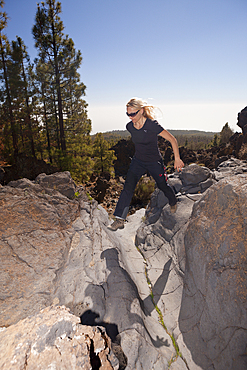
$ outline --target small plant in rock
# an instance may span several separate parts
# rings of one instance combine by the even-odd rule
[[[89,201],[92,202],[93,199],[89,193],[86,193],[87,196]]]

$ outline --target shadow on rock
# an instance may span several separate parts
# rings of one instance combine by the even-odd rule
[[[171,261],[172,263],[172,258],[170,258],[166,263],[161,274],[157,280],[152,288],[153,296],[153,301],[152,301],[150,296],[149,296],[142,301],[142,299],[140,303],[143,310],[146,315],[151,315],[151,313],[154,309],[154,305],[157,305],[164,290],[167,283],[170,271]],[[151,305],[150,303],[151,300]]]
[[[81,322],[83,325],[101,326],[105,327],[107,334],[111,338],[113,351],[120,363],[120,369],[124,369],[127,365],[127,359],[121,347],[121,332],[135,328],[139,328],[141,336],[145,335],[144,332],[148,335],[153,346],[157,348],[164,346],[169,347],[168,339],[161,338],[157,335],[153,338],[145,323],[144,317],[150,316],[154,308],[154,304],[157,304],[163,292],[167,282],[169,274],[169,270],[171,263],[171,259],[166,263],[162,272],[153,287],[154,300],[149,296],[143,300],[140,297],[136,286],[128,273],[124,268],[120,266],[118,251],[114,247],[103,251],[100,258],[105,259],[107,270],[110,271],[106,281],[100,285],[89,284],[85,292],[85,296],[90,297],[93,305],[91,310],[87,310],[80,314]]]
[[[119,316],[122,312],[122,317],[128,316],[130,323],[133,324],[138,323],[144,327],[153,345],[157,348],[163,346],[169,346],[168,341],[158,337],[157,335],[155,340],[149,332],[141,316],[135,313],[131,313],[131,305],[137,297],[142,313],[146,316],[150,316],[152,311],[155,309],[154,305],[157,304],[165,287],[168,278],[171,261],[170,259],[164,267],[162,273],[154,285],[153,292],[155,295],[154,303],[152,300],[150,295],[143,300],[140,297],[136,286],[127,271],[120,266],[119,262],[117,249],[112,248],[106,250],[101,254],[101,258],[105,258],[107,269],[111,271],[107,279],[106,285],[108,289],[105,290],[106,296],[107,299],[107,293],[111,293],[109,297],[115,297],[117,300],[121,299],[118,305],[114,300],[116,314]],[[119,322],[119,317],[117,322]]]

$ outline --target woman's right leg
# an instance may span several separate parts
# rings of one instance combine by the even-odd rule
[[[124,219],[126,219],[128,212],[130,203],[135,190],[135,188],[138,182],[142,175],[144,175],[146,171],[145,167],[143,167],[139,161],[134,158],[133,158],[128,171],[123,191],[122,191],[115,210],[114,215],[115,216]]]

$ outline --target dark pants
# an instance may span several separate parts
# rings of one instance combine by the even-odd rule
[[[126,219],[128,212],[130,203],[135,190],[135,188],[140,178],[147,172],[153,177],[159,189],[163,191],[165,195],[168,199],[170,205],[172,206],[176,204],[177,200],[173,191],[171,187],[167,184],[165,176],[164,166],[162,160],[154,162],[143,162],[139,160],[134,157],[131,162],[127,175],[123,191],[122,191],[115,210],[114,215],[121,218]]]

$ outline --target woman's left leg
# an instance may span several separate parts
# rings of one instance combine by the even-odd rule
[[[164,167],[163,162],[162,160],[152,163],[148,163],[147,169],[150,174],[154,179],[159,189],[163,191],[165,195],[168,199],[170,207],[171,206],[175,206],[177,202],[176,196],[175,195],[172,189],[167,183],[165,175]]]

